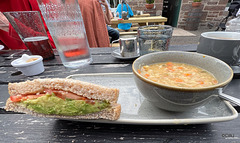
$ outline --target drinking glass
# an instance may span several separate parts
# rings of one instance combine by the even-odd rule
[[[44,60],[49,59],[53,59],[54,57],[54,53],[48,37],[44,26],[39,12],[37,11],[15,11],[13,12],[5,12],[3,13],[9,21],[23,42],[33,55],[38,55],[42,56]]]
[[[37,0],[40,9],[46,24],[53,39],[61,59],[65,67],[74,68],[78,68],[84,65],[90,64],[92,60],[91,56],[88,42],[81,12],[79,5],[77,0]]]
[[[167,51],[170,44],[170,42],[172,35],[173,29],[171,26],[165,25],[149,25],[147,26],[143,26],[139,27],[138,32],[138,39],[139,43],[140,55],[148,54],[149,53],[163,51]]]

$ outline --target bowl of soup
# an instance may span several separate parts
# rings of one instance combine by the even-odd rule
[[[133,62],[132,68],[134,75],[134,79],[137,87],[142,95],[150,102],[154,105],[162,109],[171,111],[175,111],[180,112],[190,110],[199,106],[209,99],[212,96],[218,94],[218,88],[224,87],[232,80],[233,76],[233,72],[230,66],[221,60],[211,56],[193,52],[169,51],[165,51],[163,52],[159,52],[147,54],[140,57]]]

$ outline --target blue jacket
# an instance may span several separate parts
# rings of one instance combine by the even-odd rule
[[[129,30],[131,27],[132,23],[119,23],[118,26],[119,29],[125,30]],[[126,11],[127,13],[127,7],[125,6],[128,6],[128,10],[129,12],[127,17],[130,18],[128,17],[133,16],[133,12],[128,4],[123,4],[123,11]],[[122,9],[121,11],[122,4],[118,4],[116,12],[120,13],[119,14],[119,18],[122,18]]]

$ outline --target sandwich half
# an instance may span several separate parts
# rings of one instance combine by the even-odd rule
[[[119,94],[119,90],[115,88],[110,88],[99,85],[94,84],[71,79],[51,78],[53,79],[48,78],[46,79],[35,79],[35,80],[16,83],[9,83],[8,88],[10,97],[7,101],[5,109],[8,111],[20,112],[36,116],[45,117],[50,117],[64,119],[98,119],[117,120],[120,116],[121,109],[121,105],[117,103],[118,98]]]

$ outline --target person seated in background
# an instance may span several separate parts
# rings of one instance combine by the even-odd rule
[[[124,18],[124,15],[122,14],[126,14],[126,18],[132,17],[133,16],[133,12],[129,5],[126,3],[126,0],[121,0],[123,1],[119,4],[118,4],[116,12],[117,13],[119,14],[119,18]],[[118,26],[118,28],[123,30],[127,31],[131,28],[132,24],[133,23],[119,23]]]
[[[101,6],[97,0],[78,0],[82,14],[83,19],[89,44],[89,45],[91,48],[96,47],[110,47],[110,43],[107,29],[106,22],[103,20],[105,19],[103,11]]]
[[[119,39],[119,31],[109,26],[111,24],[111,20],[113,17],[110,9],[111,9],[109,4],[107,0],[98,0],[99,2],[102,6],[103,11],[104,13],[105,21],[107,26],[108,34],[111,38],[110,41],[112,44],[112,41]]]

